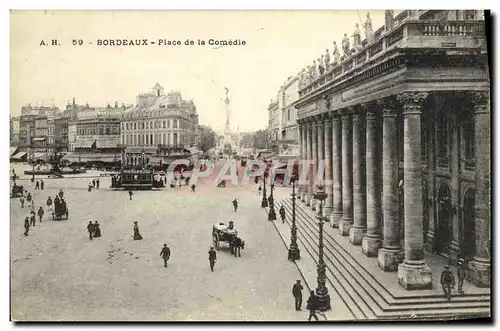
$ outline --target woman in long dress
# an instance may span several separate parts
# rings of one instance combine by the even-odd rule
[[[97,221],[95,221],[94,226],[94,236],[95,238],[100,237],[101,237],[100,225],[99,224]]]
[[[136,240],[141,240],[143,239],[139,232],[139,228],[137,223],[139,222],[135,221],[134,222],[134,228],[133,226],[134,231],[134,235],[133,239]]]

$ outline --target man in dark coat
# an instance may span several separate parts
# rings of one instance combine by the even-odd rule
[[[129,200],[132,200],[133,193],[130,189],[128,193],[129,195]]]
[[[92,187],[95,188],[96,186],[96,182],[94,178],[92,181]]]
[[[63,190],[61,188],[58,194],[59,198],[63,198],[64,194]]]
[[[311,318],[314,317],[317,322],[319,319],[316,314],[316,312],[318,305],[318,301],[317,297],[314,292],[315,291],[311,291],[310,294],[310,296],[307,302],[307,309],[309,310],[309,314],[308,321],[311,321]]]
[[[283,225],[285,221],[285,210],[283,204],[280,208],[279,213],[281,217],[282,221]]]
[[[44,211],[42,207],[43,206],[40,206],[38,211],[37,214],[39,217],[39,221],[41,224],[42,220],[44,214]]]
[[[455,285],[455,280],[453,274],[449,269],[449,265],[445,265],[443,272],[442,272],[440,280],[443,291],[449,302],[451,299],[451,291],[452,289]]]
[[[42,191],[44,188],[44,182],[42,179],[40,182],[40,187]]]
[[[167,267],[167,263],[169,259],[171,254],[170,249],[165,243],[160,253],[160,256],[163,258],[164,262],[164,267]]]
[[[30,218],[30,226],[35,226],[36,224],[36,217],[34,212],[32,210]]]
[[[457,288],[458,293],[463,295],[464,293],[463,288],[463,284],[466,277],[466,273],[465,260],[461,258],[461,259],[458,260],[457,279],[458,279],[458,290]]]
[[[89,235],[89,239],[92,240],[93,238],[94,226],[90,220],[89,223],[87,227],[87,228]]]
[[[211,247],[208,253],[209,254],[209,258],[210,268],[213,273],[214,270],[214,266],[217,259],[216,252],[213,247]]]
[[[96,188],[99,189],[100,181],[98,177],[96,180]]]
[[[38,180],[37,180],[35,184],[35,190],[41,189],[40,188],[40,184]]]
[[[295,299],[295,309],[296,311],[300,311],[301,310],[302,298],[302,293],[303,287],[300,280],[296,280],[298,281],[293,285],[292,289],[292,293]]]
[[[48,211],[52,212],[52,203],[53,203],[51,198],[50,195],[47,199],[46,205],[47,204]]]
[[[28,236],[28,234],[30,226],[29,218],[27,217],[26,216],[24,223],[25,233],[24,231],[24,236]]]
[[[236,212],[238,207],[238,203],[236,198],[234,198],[232,202],[234,209],[235,213]]]

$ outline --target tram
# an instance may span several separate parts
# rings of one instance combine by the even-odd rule
[[[158,188],[165,187],[165,184],[162,179],[157,179],[153,169],[151,168],[135,169],[122,169],[119,174],[113,175],[111,179],[111,188],[122,188],[126,190],[150,190],[154,188]]]

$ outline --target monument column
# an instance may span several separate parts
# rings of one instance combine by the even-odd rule
[[[353,199],[354,203],[353,208],[353,215],[354,223],[349,232],[350,242],[354,245],[361,245],[364,234],[366,231],[366,222],[367,218],[366,211],[366,188],[365,184],[367,174],[365,166],[366,162],[365,157],[365,143],[366,137],[364,131],[364,114],[361,112],[367,109],[364,105],[362,110],[360,106],[356,106],[352,119],[352,156],[353,188]]]
[[[316,201],[313,194],[315,189],[316,183],[316,179],[318,168],[318,121],[317,117],[314,117],[312,127],[312,143],[311,147],[312,151],[311,157],[312,163],[312,175],[310,181],[311,195],[310,206],[313,211],[317,210],[316,209]]]
[[[333,114],[332,119],[332,165],[333,197],[333,211],[330,218],[332,227],[338,228],[342,216],[343,210],[342,187],[342,164],[341,160],[342,146],[342,126],[341,117],[337,114]]]
[[[476,160],[475,175],[475,208],[474,212],[476,239],[476,255],[469,264],[469,277],[474,284],[479,287],[489,287],[491,282],[490,278],[491,274],[490,247],[491,234],[490,211],[491,213],[490,202],[491,195],[490,188],[490,164],[491,160],[490,151],[490,116],[489,91],[482,91],[473,93],[474,100],[475,120],[475,156]]]
[[[306,205],[309,206],[311,205],[311,201],[313,196],[313,168],[314,164],[312,164],[313,160],[313,152],[312,148],[313,144],[313,124],[311,120],[308,124],[307,137],[307,153],[308,171],[308,175],[307,182],[308,180],[306,199]]]
[[[380,161],[381,161],[380,148],[381,143],[380,136],[380,114],[377,106],[373,104],[367,111],[366,116],[366,126],[367,124],[366,139],[367,143],[366,148],[366,176],[367,184],[366,188],[367,196],[367,234],[363,239],[362,250],[365,255],[369,257],[377,257],[379,249],[381,245],[381,223],[382,219],[381,210],[381,173],[382,169]]]
[[[398,271],[398,266],[402,261],[404,256],[400,241],[399,216],[398,173],[398,167],[399,161],[398,157],[397,124],[397,112],[394,100],[388,99],[381,104],[383,115],[383,135],[382,139],[383,143],[382,167],[383,181],[382,194],[383,230],[383,245],[378,254],[378,263],[380,268],[385,271]]]
[[[333,210],[333,194],[332,171],[332,119],[329,113],[324,120],[325,133],[324,131],[324,143],[325,151],[324,155],[325,169],[325,176],[324,174],[325,182],[325,191],[328,195],[323,210],[325,219],[328,221]]]
[[[422,195],[422,175],[421,152],[421,108],[428,94],[427,93],[405,92],[398,95],[399,101],[403,104],[404,136],[404,175],[403,180],[405,229],[404,233],[405,241],[405,259],[398,267],[398,278],[401,285],[408,290],[428,289],[432,288],[431,270],[424,259],[423,240],[423,218]]]
[[[352,162],[352,131],[351,114],[353,111],[352,106],[347,109],[342,109],[342,165],[342,206],[343,208],[342,217],[339,224],[339,231],[342,236],[348,236],[353,222],[353,190],[352,185],[353,185]]]

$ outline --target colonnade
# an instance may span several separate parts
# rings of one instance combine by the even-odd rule
[[[380,268],[386,271],[398,271],[399,282],[407,289],[427,289],[432,287],[431,271],[424,258],[424,245],[422,191],[421,118],[423,104],[430,93],[420,92],[405,92],[396,96],[321,114],[299,120],[300,158],[311,162],[311,166],[302,169],[302,174],[309,174],[306,180],[299,184],[299,196],[307,205],[315,209],[313,196],[317,183],[324,184],[328,197],[325,203],[324,216],[329,219],[332,227],[337,228],[342,236],[349,236],[352,245],[360,245],[366,257],[377,257]],[[476,206],[475,210],[477,253],[471,264],[473,281],[478,285],[489,284],[490,260],[487,249],[481,244],[489,240],[490,204],[490,169],[489,92],[472,92],[475,110],[476,177]],[[403,180],[404,208],[404,248],[401,244],[400,231],[398,185],[398,126],[397,116],[403,116],[403,138],[404,172]],[[324,180],[315,180],[320,162],[324,163]]]

